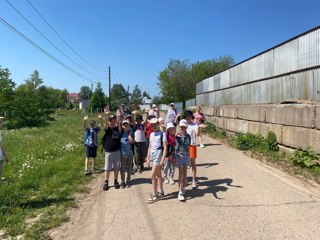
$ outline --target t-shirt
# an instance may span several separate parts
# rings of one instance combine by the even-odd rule
[[[167,141],[167,135],[166,133],[161,131],[156,131],[158,132],[152,132],[150,136],[150,142],[151,150],[155,150],[159,149],[164,145],[161,142],[161,134],[162,136],[162,141],[165,142]]]
[[[130,133],[123,131],[121,138],[121,153],[122,155],[126,155],[127,156],[132,154],[132,150],[130,141],[129,140],[129,134],[132,135],[132,133],[130,129],[129,132]]]
[[[159,119],[158,112],[153,110],[154,109],[151,109],[148,114],[149,115],[154,115],[157,119],[158,117]]]
[[[190,135],[191,139],[191,144],[189,145],[197,145],[197,132],[199,127],[195,123],[191,122],[193,123],[188,123],[187,132]]]
[[[176,117],[177,113],[176,115],[176,110],[170,109],[169,109],[167,113],[166,122],[167,123],[174,123],[174,121]]]
[[[134,138],[135,142],[146,142],[146,138],[144,129],[144,125],[142,124],[136,124],[134,127]]]
[[[181,153],[185,153],[189,154],[189,146],[191,142],[191,138],[189,134],[185,134],[187,135],[178,136],[177,134],[176,139],[176,146],[175,148],[177,152]]]
[[[168,146],[167,157],[170,156],[174,155],[175,154],[175,150],[176,142],[175,135],[173,135],[167,134]]]
[[[147,122],[146,127],[146,138],[150,138],[150,136],[153,131],[153,130],[150,126],[150,122]]]
[[[196,112],[193,114],[194,118],[194,123],[198,125],[202,124],[203,122],[204,124],[205,118],[203,114],[200,114]]]
[[[0,146],[0,161],[4,160],[3,159],[3,156],[2,149]],[[0,134],[0,144],[2,144],[2,140],[1,131]]]
[[[105,143],[104,147],[106,152],[114,152],[120,150],[121,144],[120,133],[118,127],[113,127],[115,128],[108,127],[105,131],[105,137],[106,135]]]
[[[90,146],[98,146],[98,141],[97,137],[98,133],[100,130],[100,128],[87,128],[86,131],[87,136],[86,137],[85,145]]]

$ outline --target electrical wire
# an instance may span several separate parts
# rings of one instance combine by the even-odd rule
[[[31,0],[26,0],[29,4],[34,10],[43,20],[51,29],[69,48],[81,59],[85,62],[91,66],[96,69],[99,69],[99,71],[103,71],[100,69],[105,69],[101,67],[98,67],[92,64],[83,57],[68,44],[61,36],[49,23],[42,15],[37,9],[30,1]]]
[[[82,74],[65,64],[49,53],[42,48],[27,37],[6,21],[1,17],[0,18],[0,22],[1,22],[8,28],[19,36],[41,52],[54,61],[67,69],[85,80],[92,83],[92,82],[96,83],[98,82],[90,80],[87,76],[86,76]]]

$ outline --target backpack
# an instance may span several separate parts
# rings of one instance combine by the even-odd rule
[[[84,135],[84,142],[83,143],[85,147],[86,145],[86,143],[90,135],[90,129],[88,128],[86,128],[86,131]]]

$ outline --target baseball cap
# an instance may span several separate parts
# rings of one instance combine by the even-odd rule
[[[125,118],[126,119],[132,118],[133,117],[129,114],[127,114]]]
[[[158,118],[159,123],[160,122],[164,120],[164,119],[160,117],[161,118]]]
[[[174,103],[170,103],[170,106],[174,106],[175,104]]]
[[[156,108],[158,106],[156,104],[152,104],[152,108]]]
[[[150,120],[150,124],[154,124],[159,123],[158,119],[157,118],[153,118]]]
[[[122,125],[126,124],[130,124],[130,121],[128,120],[124,120],[122,123]]]
[[[183,121],[182,119],[179,123],[179,127],[180,126],[188,127],[187,121],[183,119]]]
[[[170,123],[167,124],[167,129],[171,128],[175,128],[174,124],[170,122]]]
[[[94,120],[91,120],[90,123],[90,125],[92,125],[96,123]]]
[[[113,119],[116,119],[116,116],[114,115],[110,115],[109,117],[109,121]]]

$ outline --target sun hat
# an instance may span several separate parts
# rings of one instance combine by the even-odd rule
[[[152,108],[156,108],[158,106],[156,104],[152,104]]]
[[[150,124],[154,124],[159,123],[158,119],[157,118],[153,118],[150,120]]]
[[[158,118],[159,123],[164,120],[164,119],[160,117],[161,118]]]
[[[142,115],[136,115],[135,119],[136,121],[139,120],[143,121],[143,119]]]
[[[170,103],[170,106],[174,106],[175,104],[174,103]]]
[[[167,129],[171,128],[175,128],[174,124],[170,122],[170,123],[167,124]]]
[[[179,125],[180,127],[185,126],[183,127],[188,127],[187,121],[183,119],[179,122]]]

